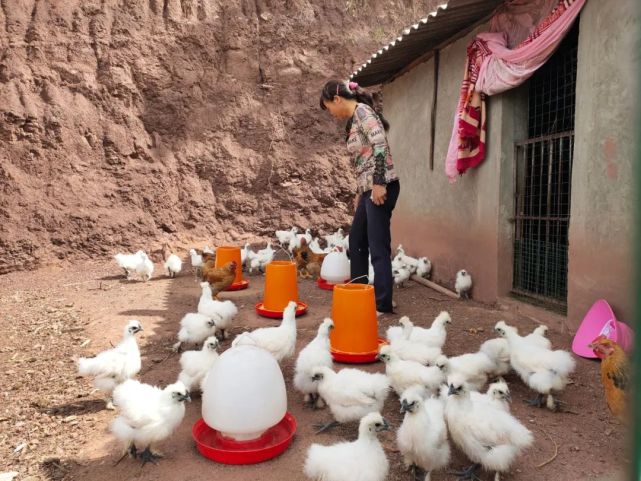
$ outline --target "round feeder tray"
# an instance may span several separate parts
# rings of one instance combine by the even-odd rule
[[[225,291],[235,291],[242,290],[248,288],[249,284],[249,280],[241,280],[240,282],[234,283],[228,287]]]
[[[336,284],[333,284],[320,277],[319,277],[316,282],[318,287],[325,290],[333,290]],[[349,282],[349,279],[344,282],[345,283]]]
[[[276,319],[281,319],[283,316],[283,311],[279,311],[269,310],[265,308],[262,301],[255,305],[256,312],[261,316]],[[301,301],[298,301],[296,312],[297,317],[307,312],[308,306],[307,304]]]
[[[377,361],[378,349],[381,346],[389,343],[385,340],[379,337],[378,342],[378,348],[374,351],[363,353],[351,353],[337,350],[333,348],[329,348],[334,361],[342,363],[355,364],[360,364],[373,363]]]
[[[296,420],[290,413],[286,413],[283,419],[277,424],[262,434],[259,438],[248,441],[236,441],[224,436],[220,432],[209,427],[201,417],[192,427],[192,435],[199,451],[204,457],[220,463],[229,464],[255,464],[271,459],[283,453],[289,446],[295,433],[297,425]]]

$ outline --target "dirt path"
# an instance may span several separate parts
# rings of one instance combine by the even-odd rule
[[[176,433],[162,445],[166,458],[157,465],[142,466],[129,458],[114,466],[122,450],[107,430],[114,413],[104,410],[99,394],[91,394],[90,382],[75,377],[74,357],[93,354],[119,341],[126,320],[136,318],[142,321],[145,330],[139,340],[143,355],[142,381],[164,385],[174,380],[178,372],[178,356],[170,356],[169,346],[174,342],[179,320],[186,312],[195,311],[200,290],[192,274],[186,273],[173,281],[160,276],[147,283],[122,281],[117,268],[112,263],[92,262],[76,266],[0,276],[0,378],[3,401],[0,410],[0,471],[19,471],[18,480],[178,480],[218,479],[232,481],[254,479],[289,481],[303,480],[302,467],[307,448],[313,441],[325,444],[356,437],[356,426],[345,426],[330,433],[314,436],[312,424],[329,419],[329,412],[304,409],[299,395],[289,390],[289,411],[297,418],[299,429],[291,447],[283,456],[263,464],[251,466],[225,466],[208,461],[198,454],[191,439],[191,426],[200,416],[200,400],[197,396],[187,407],[186,418]],[[579,359],[573,382],[562,396],[576,414],[555,414],[526,407],[522,401],[531,394],[513,374],[507,377],[513,396],[512,412],[533,432],[536,441],[505,478],[515,481],[612,479],[624,462],[625,432],[606,411],[596,362]],[[482,341],[492,336],[492,326],[501,317],[525,330],[535,326],[535,322],[508,309],[495,308],[472,302],[454,301],[414,283],[397,292],[398,315],[381,318],[381,333],[402,315],[409,315],[415,322],[425,326],[442,309],[450,310],[454,323],[449,331],[446,354],[456,354],[476,350]],[[300,283],[300,297],[310,305],[310,313],[299,319],[298,350],[314,336],[317,324],[331,312],[331,293],[317,289],[309,280]],[[240,312],[233,334],[248,328],[276,323],[258,317],[252,308],[262,294],[263,277],[251,277],[250,290],[224,295],[239,304]],[[389,480],[409,479],[409,474],[403,472],[399,453],[388,452],[391,466]],[[396,428],[401,422],[397,397],[392,394],[386,404],[384,414]],[[550,333],[554,346],[568,348],[571,340],[552,325]],[[283,363],[284,378],[290,388],[294,360]],[[455,451],[452,468],[464,467],[465,457]],[[436,481],[455,478],[439,472],[431,478]],[[395,445],[393,432],[382,437],[389,446]],[[558,445],[558,456],[544,467],[536,467],[552,457]],[[382,365],[370,365],[365,369],[381,371]]]

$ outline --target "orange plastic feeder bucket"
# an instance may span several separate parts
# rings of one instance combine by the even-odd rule
[[[298,297],[297,271],[295,263],[290,261],[273,261],[266,265],[265,284],[263,301],[256,304],[256,310],[261,316],[272,318],[282,318],[283,312],[288,303],[293,300],[297,302],[298,306],[296,312],[297,316],[306,312],[308,307],[305,303],[300,301]]]
[[[330,334],[330,348],[332,356],[335,361],[349,363],[368,363],[375,362],[378,353],[379,345],[386,342],[378,338],[378,325],[377,320],[374,287],[366,284],[337,284],[333,290],[333,300],[332,317],[335,327]]]
[[[241,251],[240,247],[230,246],[221,246],[216,249],[215,268],[221,268],[231,261],[235,261],[237,266],[235,279],[231,286],[230,285],[225,291],[233,291],[245,289],[249,286],[249,281],[244,279],[243,279],[241,259]]]

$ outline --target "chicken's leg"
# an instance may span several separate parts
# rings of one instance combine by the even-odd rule
[[[529,400],[525,400],[525,401],[529,406],[538,407],[542,407],[544,404],[545,396],[542,394],[538,394],[536,398]]]
[[[157,453],[153,453],[150,449],[150,447],[148,447],[139,455],[142,461],[142,465],[144,466],[147,462],[150,462],[154,464],[157,464],[157,459],[163,458],[161,457],[163,456]]]
[[[481,479],[476,475],[476,471],[482,466],[479,464],[473,464],[473,465],[464,470],[456,472],[451,472],[449,473],[458,476],[458,481],[481,481]]]

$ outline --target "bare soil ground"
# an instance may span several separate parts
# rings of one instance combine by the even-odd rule
[[[2,386],[2,404],[0,408],[0,471],[19,471],[19,480],[196,480],[203,479],[236,480],[259,479],[289,481],[304,479],[302,468],[307,447],[314,442],[326,444],[356,437],[356,425],[347,425],[325,434],[314,435],[312,424],[331,419],[328,410],[315,411],[305,408],[298,394],[289,389],[289,410],[297,419],[299,428],[290,450],[277,459],[254,466],[224,466],[202,458],[191,440],[191,426],[200,416],[200,400],[197,396],[187,407],[187,414],[178,431],[162,445],[166,457],[156,465],[142,465],[129,458],[114,466],[122,451],[107,430],[114,413],[103,409],[104,403],[98,394],[91,394],[90,381],[76,377],[73,357],[94,354],[119,341],[124,323],[131,318],[141,319],[145,329],[139,340],[143,356],[142,381],[164,385],[174,380],[178,373],[178,356],[170,354],[181,316],[196,309],[200,289],[189,269],[173,281],[159,274],[148,283],[124,281],[114,263],[90,262],[65,268],[57,267],[0,276],[0,382]],[[512,412],[534,433],[535,443],[514,466],[506,478],[515,481],[616,479],[627,463],[625,455],[626,431],[607,413],[599,380],[598,363],[578,358],[577,371],[562,398],[575,414],[550,412],[525,406],[522,400],[533,396],[514,374],[507,377],[513,394]],[[381,334],[402,315],[409,315],[417,324],[426,325],[443,309],[450,310],[454,322],[449,331],[446,354],[458,354],[476,350],[481,342],[492,336],[494,322],[502,318],[527,331],[535,326],[535,321],[511,307],[487,306],[475,302],[452,300],[413,282],[397,292],[398,312],[380,319]],[[331,312],[331,293],[317,288],[310,280],[300,282],[300,297],[310,305],[309,313],[299,319],[299,350],[314,336],[318,323]],[[248,328],[277,324],[256,315],[252,306],[262,297],[263,276],[253,276],[249,290],[223,294],[238,303],[240,311],[233,334]],[[410,479],[403,471],[400,454],[390,450],[390,480]],[[401,424],[398,399],[392,394],[386,404],[384,414],[396,428]],[[551,325],[550,336],[555,347],[569,348],[571,337],[561,334],[559,326]],[[294,360],[288,360],[281,366],[290,389]],[[464,456],[454,450],[452,469],[468,465]],[[382,435],[385,445],[394,446],[394,432]],[[454,479],[453,475],[438,473],[433,476],[434,481]],[[374,372],[384,370],[381,364],[363,367]],[[483,480],[493,479],[489,473],[482,474]]]

